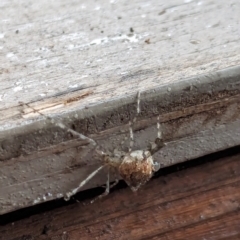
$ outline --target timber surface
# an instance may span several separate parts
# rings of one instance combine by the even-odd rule
[[[44,213],[40,213],[18,221],[10,222],[6,225],[0,226],[0,240],[30,240],[41,239],[49,240],[108,239],[189,239],[193,240],[208,239],[240,239],[240,148],[234,150],[236,155],[228,156],[213,159],[213,156],[207,156],[198,160],[200,165],[194,166],[184,169],[166,174],[165,170],[159,176],[152,180],[144,186],[135,194],[129,188],[125,187],[112,192],[106,197],[91,204],[89,199],[73,203],[54,210],[49,210]],[[7,215],[1,218],[2,225],[7,219]],[[12,221],[17,218],[18,213],[12,213],[13,218]],[[31,214],[31,209],[27,211]]]
[[[26,0],[14,1],[6,0],[0,2],[0,195],[0,215],[4,213],[61,197],[68,191],[75,187],[99,166],[99,156],[91,156],[92,147],[57,127],[41,114],[51,116],[54,121],[62,122],[66,125],[94,139],[105,149],[111,151],[120,146],[124,139],[128,137],[128,123],[136,114],[136,92],[141,91],[141,113],[134,128],[136,142],[133,149],[145,149],[149,142],[156,138],[156,117],[160,115],[164,140],[168,142],[167,146],[154,156],[156,161],[160,162],[162,167],[168,166],[240,144],[240,50],[239,23],[240,1],[234,0],[229,3],[223,0],[203,1],[174,0],[166,1],[147,1],[142,0],[124,1],[105,0],[98,3],[94,0],[82,1],[66,0],[56,1],[50,0],[34,1]],[[98,186],[106,182],[106,173],[102,172],[81,190]],[[129,144],[128,139],[123,147],[126,151]]]

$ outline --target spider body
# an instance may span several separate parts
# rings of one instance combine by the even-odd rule
[[[66,193],[65,200],[69,200],[71,196],[72,196],[104,167],[108,167],[108,172],[105,192],[97,198],[105,197],[109,192],[111,187],[117,184],[118,179],[110,186],[110,179],[109,175],[110,169],[112,169],[119,174],[128,185],[132,191],[136,191],[143,185],[150,180],[153,175],[155,171],[159,170],[160,166],[159,162],[154,162],[153,157],[154,153],[158,151],[165,145],[162,139],[162,136],[160,126],[159,115],[157,121],[157,137],[154,144],[149,149],[143,150],[132,150],[134,139],[133,130],[132,126],[136,121],[136,117],[131,121],[129,123],[130,143],[129,152],[120,151],[116,149],[111,153],[107,153],[99,149],[99,147],[93,139],[89,139],[89,143],[96,145],[95,151],[101,156],[102,160],[102,166],[97,169],[92,173],[84,180],[80,183],[78,187],[71,190],[70,192]],[[138,92],[137,99],[137,116],[140,112],[140,92]],[[80,138],[86,139],[86,136],[79,135]]]
[[[74,195],[89,181],[100,171],[105,167],[108,167],[108,172],[106,185],[106,189],[104,193],[97,198],[99,198],[108,194],[111,187],[115,185],[118,181],[117,178],[114,184],[110,185],[109,169],[112,169],[119,174],[128,185],[132,191],[136,191],[152,177],[155,171],[159,170],[160,166],[159,162],[154,162],[153,157],[154,153],[158,151],[165,145],[162,139],[159,117],[159,115],[157,119],[157,137],[154,144],[148,149],[142,150],[132,150],[133,144],[134,144],[133,125],[136,121],[137,116],[140,112],[140,92],[138,92],[137,99],[137,114],[133,121],[129,121],[130,144],[128,152],[120,151],[116,149],[111,153],[107,153],[101,150],[95,140],[90,138],[67,127],[62,123],[58,122],[54,123],[54,121],[49,117],[45,117],[57,126],[67,131],[81,139],[86,141],[93,146],[95,146],[95,150],[101,157],[102,161],[102,165],[88,176],[87,178],[80,182],[79,186],[66,193],[64,199],[67,201]],[[36,112],[38,110],[32,109]],[[39,114],[44,115],[40,113],[40,111]]]
[[[118,169],[119,174],[129,186],[132,190],[133,191],[137,191],[141,185],[145,184],[148,180],[149,181],[155,171],[157,170],[156,165],[159,165],[154,163],[153,158],[150,151],[146,150],[136,150],[126,154],[123,159],[123,160]]]

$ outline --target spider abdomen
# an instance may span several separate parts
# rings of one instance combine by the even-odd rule
[[[145,184],[148,180],[149,181],[153,174],[154,165],[153,161],[153,157],[151,155],[149,151],[145,150],[145,151],[141,150],[137,150],[129,153],[125,155],[122,162],[119,167],[119,173],[121,176],[130,187],[133,191],[137,191],[141,185]]]

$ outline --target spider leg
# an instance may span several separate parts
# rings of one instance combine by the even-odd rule
[[[137,95],[137,113],[135,117],[134,117],[132,121],[129,121],[129,125],[130,141],[129,152],[133,151],[132,150],[132,149],[134,142],[133,126],[133,124],[136,122],[137,118],[138,114],[139,116],[140,110],[140,93],[141,95],[140,90]]]
[[[104,166],[101,166],[93,172],[84,180],[80,183],[78,187],[73,189],[69,192],[67,192],[64,198],[65,202],[66,201],[70,200],[71,196],[75,195],[79,190],[82,187],[97,174]]]
[[[92,200],[91,203],[92,203],[98,199],[100,199],[108,195],[110,191],[110,177],[109,168],[108,171],[106,185],[104,193],[103,193]]]
[[[119,180],[119,179],[116,178],[114,182],[111,184],[110,183],[110,169],[108,168],[107,180],[106,182],[105,189],[104,193],[103,193],[92,200],[91,203],[92,203],[98,199],[100,199],[106,196],[110,193],[110,189],[114,187],[114,186],[118,184]]]
[[[158,129],[157,137],[155,141],[155,144],[152,146],[151,147],[150,151],[151,155],[155,154],[157,152],[166,145],[163,140],[162,137],[161,127],[160,122],[159,116],[158,115],[157,122],[157,131]]]
[[[93,145],[95,148],[96,150],[97,144],[93,139],[92,139],[72,129],[71,129],[62,123],[61,122],[57,122],[52,118],[43,114],[39,111],[29,105],[30,104],[25,103],[25,105],[32,109],[35,112],[37,112],[46,119],[53,124],[63,129],[77,137],[88,142],[88,143]],[[103,165],[90,174],[87,178],[80,183],[78,187],[73,189],[65,194],[64,200],[67,201],[71,198],[71,196],[75,195],[79,190],[81,188],[98,173],[104,166],[105,165]]]
[[[65,126],[64,124],[60,123],[55,123],[55,125],[67,131],[68,132],[69,132],[75,136],[81,139],[81,140],[85,140],[89,142],[91,144],[95,146],[98,144],[92,139],[76,131]]]
[[[119,183],[119,179],[116,178],[114,182],[110,185],[110,189],[117,185]]]
[[[35,112],[37,112],[46,119],[50,121],[53,125],[54,124],[62,129],[63,129],[77,137],[88,142],[88,143],[93,145],[94,146],[98,145],[97,144],[94,140],[74,130],[69,128],[70,127],[65,126],[64,124],[59,122],[54,122],[56,121],[52,118],[43,114],[39,111],[29,105],[30,104],[25,103],[25,105],[26,105],[30,108]]]

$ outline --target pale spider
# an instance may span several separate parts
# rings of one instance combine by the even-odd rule
[[[108,172],[105,192],[97,198],[105,196],[109,193],[111,187],[115,186],[118,182],[118,179],[110,186],[110,178],[109,173],[111,168],[117,172],[128,185],[132,191],[137,191],[141,185],[145,184],[152,177],[153,173],[160,169],[160,164],[153,161],[153,154],[160,150],[165,145],[162,139],[159,117],[159,115],[157,119],[157,137],[154,144],[148,149],[142,150],[136,150],[132,151],[134,140],[133,130],[132,127],[135,122],[137,117],[140,112],[140,92],[138,92],[137,97],[137,112],[136,116],[133,120],[129,122],[130,141],[129,152],[120,151],[115,149],[113,153],[106,153],[98,148],[100,148],[94,140],[87,137],[82,134],[78,136],[83,139],[96,146],[95,150],[102,158],[102,166],[101,166],[93,172],[84,180],[80,183],[78,187],[73,189],[69,192],[67,192],[64,198],[66,201],[70,199],[70,197],[76,194],[79,190],[82,187],[100,171],[103,167],[108,167]],[[61,124],[57,124],[62,128],[67,128]],[[66,129],[71,132],[71,129]]]
[[[98,199],[109,194],[110,188],[114,186],[118,183],[118,179],[110,186],[110,175],[109,173],[111,169],[115,170],[122,178],[128,185],[132,191],[137,191],[141,185],[145,184],[152,177],[154,172],[158,171],[160,169],[160,165],[158,162],[154,162],[153,158],[153,154],[160,150],[165,144],[162,139],[159,117],[159,115],[157,119],[157,138],[155,139],[155,143],[151,145],[148,149],[142,150],[132,150],[134,142],[134,138],[132,126],[136,121],[137,117],[140,112],[140,92],[138,92],[137,97],[137,113],[133,120],[129,122],[130,144],[128,152],[116,150],[116,149],[111,153],[107,153],[102,150],[100,150],[100,146],[94,140],[67,127],[61,123],[56,123],[53,119],[42,114],[38,111],[27,105],[35,111],[44,116],[57,126],[86,141],[91,144],[95,147],[95,151],[101,156],[102,160],[102,165],[93,172],[85,179],[79,184],[79,186],[66,193],[64,199],[67,201],[74,195],[88,182],[102,169],[107,166],[108,170],[106,186],[106,189],[104,193],[97,197]]]

